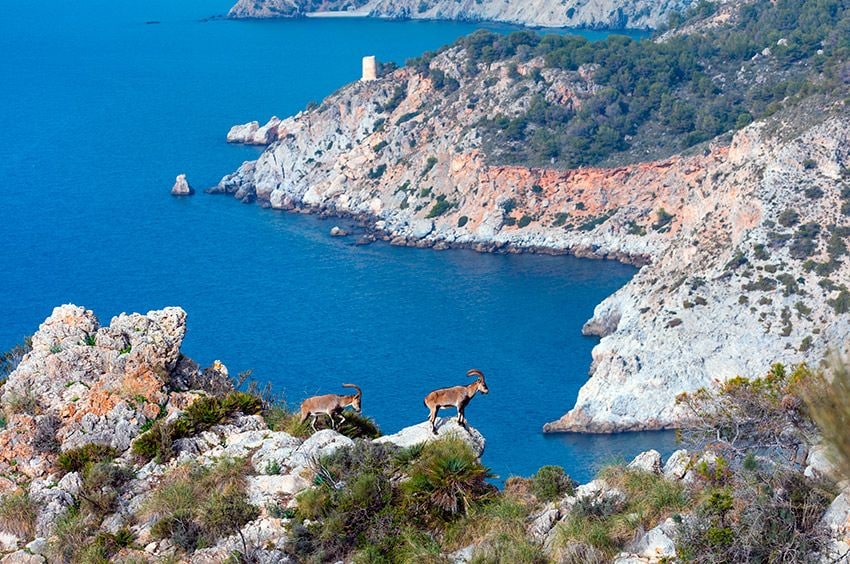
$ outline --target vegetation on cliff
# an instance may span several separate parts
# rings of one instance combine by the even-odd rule
[[[523,74],[516,69],[536,57],[543,57],[547,68],[587,72],[598,88],[577,107],[567,107],[548,96],[538,95],[521,113],[499,115],[480,124],[488,154],[493,163],[570,168],[586,165],[629,162],[667,156],[739,128],[817,93],[845,97],[850,83],[850,14],[846,1],[759,0],[742,4],[726,24],[712,25],[691,33],[669,33],[654,41],[614,35],[597,42],[575,36],[545,35],[527,31],[504,35],[481,31],[458,41],[455,46],[465,48],[466,64],[461,73],[467,77],[485,71],[492,63],[509,60],[514,64],[513,80],[534,83],[546,80],[538,68]],[[679,25],[711,19],[718,5],[704,1],[690,10]],[[457,89],[458,81],[439,72],[435,77],[435,88],[444,88],[447,94]],[[408,62],[427,74],[433,52]]]

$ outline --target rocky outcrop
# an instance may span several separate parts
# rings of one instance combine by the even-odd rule
[[[595,0],[588,2],[577,0],[529,0],[520,2],[508,0],[430,0],[426,2],[415,0],[238,0],[227,15],[232,18],[255,18],[300,17],[317,14],[378,17],[402,19],[425,19],[502,22],[539,27],[570,27],[616,29],[632,28],[653,29],[666,22],[670,14],[683,11],[692,3],[688,0],[655,1],[651,0],[632,0],[628,2],[613,2],[609,0]]]
[[[467,443],[478,457],[482,456],[485,446],[485,439],[478,431],[471,427],[467,428],[457,423],[456,418],[441,417],[436,419],[437,434],[432,433],[431,426],[428,421],[403,429],[396,434],[384,436],[373,441],[377,443],[389,443],[401,447],[407,447],[447,437],[457,438]]]
[[[608,432],[671,427],[684,422],[675,396],[738,375],[759,376],[773,363],[817,363],[829,347],[850,340],[846,289],[850,273],[844,240],[850,228],[848,178],[850,163],[850,113],[842,103],[813,112],[780,114],[739,131],[729,143],[714,142],[698,153],[611,168],[541,169],[489,164],[477,124],[501,115],[517,115],[540,96],[577,109],[600,87],[593,82],[593,68],[564,71],[545,68],[539,59],[478,64],[470,71],[462,47],[453,47],[433,58],[429,68],[459,81],[457,90],[448,93],[429,76],[412,68],[401,69],[375,82],[350,84],[312,110],[279,122],[276,141],[255,161],[245,163],[211,190],[270,207],[360,218],[371,231],[393,244],[440,248],[465,247],[485,251],[539,251],[646,264],[630,283],[600,304],[583,331],[603,338],[593,351],[589,381],[581,389],[575,407],[565,416],[544,426],[547,431]]]
[[[228,143],[239,143],[253,145],[268,145],[278,139],[278,127],[281,120],[274,115],[262,128],[256,120],[247,124],[233,126],[228,133],[226,138]]]
[[[193,195],[195,191],[188,183],[187,178],[185,174],[179,174],[176,178],[173,186],[171,190],[171,195],[176,196],[186,196]]]
[[[32,347],[3,385],[0,406],[9,418],[0,433],[0,506],[4,496],[25,494],[34,514],[32,523],[20,524],[18,515],[4,511],[0,518],[0,561],[42,563],[55,556],[48,548],[59,521],[82,503],[91,503],[92,479],[86,470],[70,471],[59,463],[59,455],[90,444],[112,447],[115,457],[108,467],[125,474],[113,501],[98,506],[107,514],[94,521],[93,513],[85,525],[104,534],[124,530],[135,538],[133,546],[120,554],[119,561],[216,563],[228,560],[235,551],[249,551],[258,562],[287,562],[285,547],[290,536],[284,515],[296,505],[295,496],[313,486],[320,459],[353,446],[353,440],[332,430],[321,430],[304,439],[269,429],[263,417],[236,412],[206,430],[172,441],[173,458],[147,461],[132,452],[131,443],[156,420],[175,422],[200,397],[234,391],[221,382],[226,369],[219,361],[205,371],[179,353],[186,329],[186,314],[181,308],[167,308],[142,314],[121,314],[103,327],[90,310],[70,304],[57,307],[32,337]],[[243,460],[246,501],[257,508],[257,517],[211,546],[187,554],[153,530],[155,520],[144,516],[145,504],[158,486],[194,467],[212,468],[222,461]],[[375,441],[391,445],[410,446],[435,439],[427,421]],[[456,436],[468,442],[479,456],[483,452],[484,439],[478,431],[441,418],[438,424],[440,437]]]

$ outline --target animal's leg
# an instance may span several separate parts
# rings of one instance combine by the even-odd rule
[[[342,413],[341,412],[338,414],[340,418],[339,425],[341,426],[346,420],[346,419]]]
[[[325,414],[329,417],[331,426],[332,429],[336,429],[335,422],[335,421],[332,414],[331,413],[327,413]]]
[[[436,406],[432,407],[429,407],[430,412],[429,417],[429,421],[431,425],[432,433],[436,435],[437,431],[435,425],[435,421],[438,408]]]
[[[462,426],[466,427],[465,410],[465,406],[459,404],[458,409],[458,423]]]
[[[312,416],[311,425],[315,433],[316,432],[318,431],[315,424],[317,420],[318,414],[313,414]]]

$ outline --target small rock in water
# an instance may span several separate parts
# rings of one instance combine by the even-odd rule
[[[185,174],[179,174],[176,178],[175,183],[171,190],[171,194],[175,196],[186,196],[194,194],[194,189],[189,185]]]
[[[344,237],[349,235],[349,232],[343,229],[338,226],[334,226],[330,231],[330,235],[333,237]]]

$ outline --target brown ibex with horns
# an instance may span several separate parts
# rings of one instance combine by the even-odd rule
[[[466,386],[457,386],[439,389],[431,392],[425,397],[424,402],[430,411],[429,419],[433,433],[437,434],[435,423],[437,413],[440,408],[449,407],[456,407],[458,414],[457,422],[466,428],[465,407],[479,390],[483,395],[489,392],[482,372],[476,369],[472,369],[467,372],[468,377],[477,377],[476,381]]]
[[[326,414],[330,419],[331,423],[331,427],[335,429],[335,425],[334,414],[340,417],[339,425],[345,422],[345,417],[341,414],[344,408],[350,406],[358,413],[361,411],[361,403],[362,391],[358,386],[351,384],[342,384],[343,387],[353,388],[357,390],[357,394],[347,396],[332,394],[311,397],[304,400],[300,406],[301,420],[302,424],[307,418],[312,415],[311,427],[316,430],[315,424],[319,414]]]

